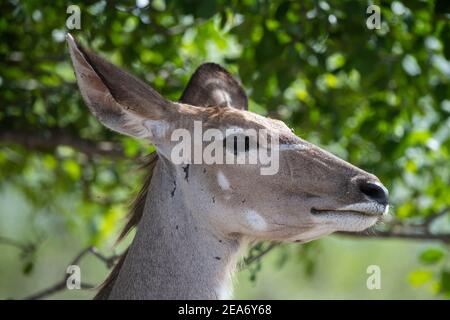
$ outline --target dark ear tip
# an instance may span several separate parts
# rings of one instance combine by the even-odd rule
[[[207,62],[202,64],[198,67],[198,69],[202,69],[219,70],[225,70],[226,72],[226,69],[220,65],[216,63],[211,62]]]
[[[222,73],[228,75],[231,79],[232,77],[229,71],[220,65],[216,63],[210,62],[209,62],[201,64],[197,69],[196,72],[200,72],[217,73]]]

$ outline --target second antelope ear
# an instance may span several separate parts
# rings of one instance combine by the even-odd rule
[[[79,88],[84,99],[90,110],[102,124],[115,131],[140,138],[149,138],[154,142],[155,133],[153,131],[164,126],[178,108],[174,103],[165,99],[151,87],[142,81],[105,60],[81,47],[69,33],[67,40]]]
[[[248,110],[248,100],[244,90],[236,79],[226,70],[217,64],[211,63],[204,63],[195,72],[191,78],[181,97],[180,102],[201,107],[218,106],[223,107],[227,106],[243,110]]]

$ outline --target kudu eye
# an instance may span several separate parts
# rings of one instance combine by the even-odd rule
[[[223,147],[225,148],[229,148],[231,152],[232,151],[234,155],[237,155],[239,151],[240,152],[248,152],[251,146],[251,137],[247,136],[240,136],[234,135],[236,136],[230,136],[224,139],[223,142]],[[238,141],[240,140],[241,139],[243,140],[243,144],[240,145]],[[257,142],[253,144],[255,144],[257,149],[260,146]]]

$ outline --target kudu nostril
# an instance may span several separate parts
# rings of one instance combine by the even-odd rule
[[[382,184],[378,182],[369,181],[365,181],[360,183],[359,188],[362,193],[363,193],[369,198],[376,201],[381,204],[386,205],[388,204],[388,191]]]

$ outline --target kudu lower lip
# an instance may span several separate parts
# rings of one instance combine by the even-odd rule
[[[389,209],[389,205],[382,205],[377,203],[370,202],[366,203],[357,203],[338,208],[334,209],[327,208],[321,209],[312,207],[310,212],[314,215],[321,215],[341,213],[342,214],[353,214],[371,217],[379,216],[383,216],[387,214]]]

